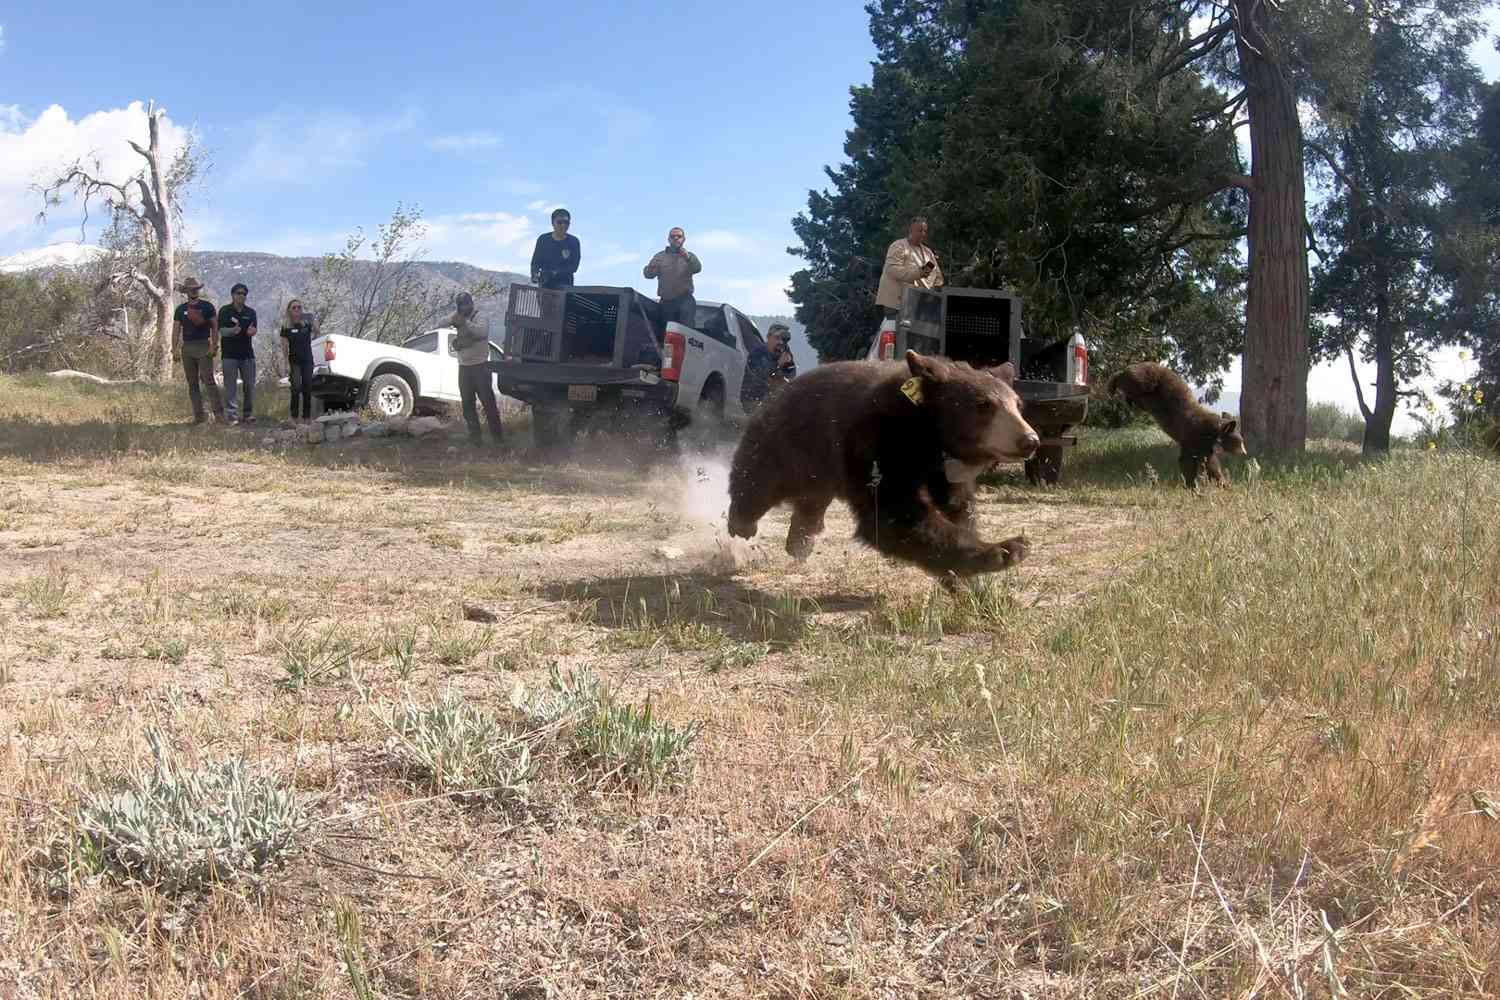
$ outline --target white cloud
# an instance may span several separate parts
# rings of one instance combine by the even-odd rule
[[[429,140],[428,145],[431,150],[442,152],[466,152],[497,147],[501,141],[499,136],[487,131],[471,131],[469,132],[438,136]]]
[[[688,243],[691,249],[712,252],[726,252],[752,254],[760,252],[760,243],[754,239],[731,231],[714,229],[698,233],[688,233]]]
[[[695,281],[700,299],[726,302],[744,312],[761,315],[768,314],[791,314],[792,307],[786,293],[791,283],[788,275],[780,275],[744,278],[714,278],[705,270]]]
[[[537,230],[537,223],[525,216],[501,211],[438,215],[424,219],[427,228],[423,243],[426,259],[436,261],[455,260],[490,269],[525,272],[529,266],[530,254]]]
[[[526,205],[527,211],[540,212],[549,212],[554,206],[546,200],[538,199],[530,202]]]
[[[75,160],[83,160],[96,175],[116,183],[124,183],[144,166],[144,161],[126,144],[129,139],[144,145],[148,136],[145,107],[138,101],[123,108],[95,112],[74,121],[60,105],[50,106],[34,119],[28,119],[17,106],[0,106],[0,246],[10,243],[33,244],[36,219],[43,202],[35,187],[53,179]],[[161,142],[168,157],[173,156],[189,139],[188,131],[164,117]],[[66,197],[63,204],[49,211],[49,224],[59,225],[80,220],[82,205]],[[103,218],[94,203],[90,235],[96,235]],[[79,231],[75,226],[69,238],[79,239]]]
[[[412,111],[375,119],[329,108],[315,111],[284,109],[255,118],[248,123],[250,141],[245,152],[229,169],[229,184],[264,186],[270,184],[296,185],[322,183],[338,173],[365,165],[367,154],[392,137],[416,127],[419,117]]]

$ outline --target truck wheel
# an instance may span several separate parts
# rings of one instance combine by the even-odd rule
[[[713,447],[726,433],[725,410],[725,392],[723,382],[715,378],[705,386],[695,410],[689,430],[690,439],[695,444],[705,447]]]
[[[369,406],[382,416],[387,418],[412,416],[415,406],[415,396],[409,383],[401,376],[391,373],[384,373],[374,377],[369,384],[368,393]]]
[[[1026,461],[1025,470],[1028,481],[1035,486],[1044,485],[1055,485],[1059,482],[1063,458],[1063,447],[1058,445],[1042,446],[1033,458]]]

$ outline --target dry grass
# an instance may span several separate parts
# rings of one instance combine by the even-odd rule
[[[1195,497],[1172,485],[1173,450],[1153,432],[1093,436],[1070,462],[1066,489],[1034,493],[1007,474],[982,494],[986,533],[1027,531],[1035,554],[1024,568],[955,598],[851,545],[840,513],[808,565],[789,564],[776,544],[784,513],[732,570],[710,524],[682,524],[679,506],[693,475],[615,464],[556,469],[447,454],[445,440],[275,452],[234,431],[186,428],[180,390],[108,390],[0,378],[0,720],[0,997],[1180,997],[1491,996],[1500,991],[1500,738],[1500,467],[1466,453],[1404,454],[1377,466],[1335,449],[1237,478],[1235,490]],[[303,849],[282,869],[185,893],[99,874],[69,849],[86,798],[151,758],[146,735],[160,731],[188,765],[239,758],[296,796],[311,819]],[[508,739],[533,690],[583,667],[607,682],[622,710],[586,731],[548,735],[524,770],[524,795],[475,795],[450,783]],[[630,761],[667,761],[673,780],[628,780]],[[665,524],[682,558],[659,555]],[[475,604],[495,620],[464,620]]]

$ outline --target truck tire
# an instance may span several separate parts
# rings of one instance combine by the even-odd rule
[[[415,395],[410,384],[402,376],[392,373],[384,373],[376,376],[370,381],[367,394],[369,406],[384,418],[403,417],[410,417],[415,409]]]
[[[700,447],[712,448],[726,436],[727,428],[725,413],[725,389],[723,381],[715,376],[705,385],[694,412],[688,431],[691,442]]]
[[[1027,479],[1032,486],[1049,485],[1056,485],[1060,479],[1064,447],[1059,445],[1048,445],[1040,448],[1034,456],[1025,462],[1025,471]]]

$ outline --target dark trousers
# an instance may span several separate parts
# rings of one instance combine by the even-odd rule
[[[459,389],[464,417],[471,442],[478,443],[483,439],[476,403],[482,404],[486,420],[493,438],[497,441],[502,440],[502,426],[492,382],[492,371],[488,362],[479,364],[459,366]]]
[[[664,327],[667,322],[677,322],[696,329],[696,301],[693,293],[687,293],[672,299],[664,299],[660,301],[661,321]]]
[[[185,341],[182,347],[182,365],[188,385],[194,420],[200,422],[205,419],[203,393],[207,393],[210,405],[216,417],[222,420],[224,416],[223,406],[218,386],[214,378],[215,360],[207,341]]]
[[[313,415],[312,410],[311,385],[313,374],[313,364],[311,360],[301,361],[289,358],[290,392],[290,418],[295,419],[311,419]]]

